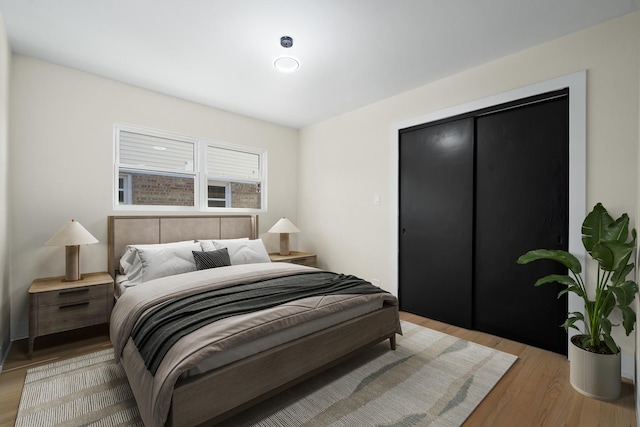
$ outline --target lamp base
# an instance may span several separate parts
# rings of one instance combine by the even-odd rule
[[[79,245],[75,246],[65,246],[65,277],[62,281],[68,282],[72,282],[77,281],[82,279],[80,272],[80,249]]]
[[[289,233],[280,233],[280,250],[279,255],[286,256],[290,254],[289,247]]]

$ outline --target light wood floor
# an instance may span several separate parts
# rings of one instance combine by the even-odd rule
[[[476,331],[471,331],[406,313],[401,313],[402,319],[518,356],[518,360],[466,421],[464,427],[486,426],[495,427],[527,426],[574,427],[636,427],[636,418],[633,387],[630,383],[623,383],[621,399],[615,402],[603,402],[588,398],[573,390],[568,381],[568,362],[564,356]],[[27,340],[14,343],[0,375],[0,427],[14,425],[26,370],[30,367],[99,350],[110,346],[107,327],[102,326],[37,338],[33,360],[27,358]]]
[[[636,427],[636,418],[633,385],[623,381],[621,398],[615,402],[604,402],[586,397],[574,390],[569,383],[569,363],[565,356],[477,331],[472,331],[406,313],[401,313],[402,319],[470,341],[518,356],[517,361],[465,422],[464,427],[479,426],[500,426],[599,427]]]

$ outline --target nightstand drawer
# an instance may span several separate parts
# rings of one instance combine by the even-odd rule
[[[108,305],[105,299],[93,299],[81,301],[69,302],[61,304],[42,307],[38,310],[36,327],[38,335],[44,335],[74,329],[108,322]]]
[[[45,292],[37,294],[37,303],[38,307],[51,306],[85,301],[93,299],[104,299],[107,297],[109,288],[107,284],[102,285],[71,288]]]

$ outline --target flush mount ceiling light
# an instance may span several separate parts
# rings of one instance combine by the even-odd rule
[[[292,57],[284,56],[275,59],[274,63],[274,67],[279,71],[285,73],[291,73],[296,71],[300,67],[299,61]]]
[[[279,71],[285,73],[291,73],[296,71],[300,67],[300,63],[296,58],[289,56],[280,56],[274,60],[274,67]],[[293,39],[289,36],[282,36],[280,39],[280,43],[283,48],[291,48],[293,45]]]

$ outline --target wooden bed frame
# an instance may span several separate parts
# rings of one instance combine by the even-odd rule
[[[281,345],[198,376],[179,381],[174,389],[167,426],[213,425],[269,397],[343,361],[357,353],[389,338],[391,349],[395,350],[395,339],[398,322],[398,306],[386,305],[375,311]],[[115,275],[122,254],[128,244],[147,244],[196,239],[257,238],[258,218],[253,215],[234,216],[108,216],[109,236],[109,271]]]

